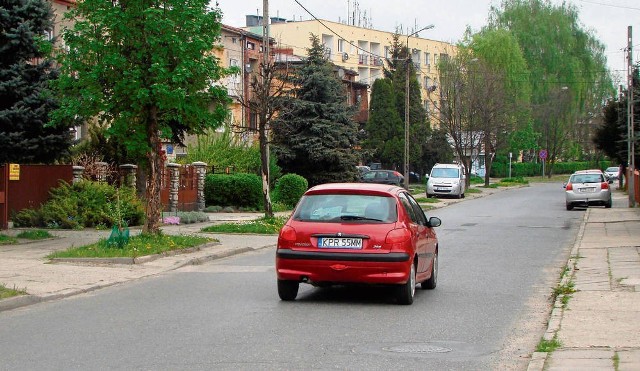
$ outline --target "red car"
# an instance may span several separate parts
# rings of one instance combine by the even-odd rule
[[[442,224],[438,217],[427,218],[415,199],[403,188],[390,185],[354,183],[321,184],[310,189],[302,197],[292,215],[280,231],[276,255],[276,265],[278,292],[281,299],[287,301],[295,300],[301,282],[319,286],[359,283],[396,286],[398,303],[412,304],[418,282],[423,290],[436,288],[438,268],[438,242],[434,228]]]

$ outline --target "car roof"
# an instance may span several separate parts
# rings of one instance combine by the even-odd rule
[[[573,174],[583,174],[596,173],[601,174],[603,173],[602,170],[598,169],[591,169],[587,170],[583,170],[577,171]]]
[[[392,185],[372,183],[326,183],[315,186],[306,191],[305,195],[314,194],[342,193],[349,194],[357,193],[366,194],[376,194],[390,196],[395,195],[400,190],[404,188]]]
[[[459,168],[462,166],[459,164],[440,164],[438,163],[433,166],[434,168],[437,167],[454,168]]]

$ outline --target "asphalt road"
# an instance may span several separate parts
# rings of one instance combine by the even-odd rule
[[[564,264],[584,211],[565,211],[561,184],[544,184],[501,192],[482,198],[462,202],[428,213],[442,218],[444,224],[437,230],[440,241],[440,273],[438,287],[432,291],[418,290],[412,306],[395,305],[391,290],[376,288],[343,288],[319,289],[303,284],[296,302],[281,302],[277,295],[274,268],[274,249],[267,249],[205,264],[59,301],[39,304],[13,311],[0,313],[0,370],[47,369],[146,369],[232,369],[237,370],[276,369],[350,369],[359,370],[420,369],[431,370],[526,369],[528,358],[546,327],[550,294]]]

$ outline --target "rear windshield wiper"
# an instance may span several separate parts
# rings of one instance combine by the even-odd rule
[[[384,220],[373,218],[371,218],[353,215],[343,215],[339,218],[342,220],[365,220],[378,221],[382,222]]]

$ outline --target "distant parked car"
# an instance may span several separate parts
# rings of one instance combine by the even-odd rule
[[[434,289],[437,285],[439,245],[434,228],[441,225],[441,220],[436,217],[427,218],[423,210],[411,195],[404,188],[375,184],[349,183],[323,184],[312,188],[303,195],[291,216],[280,231],[276,253],[276,267],[278,294],[282,301],[296,300],[300,282],[322,287],[349,284],[389,285],[394,288],[398,304],[412,305],[417,285],[424,289]]]
[[[611,181],[618,180],[619,176],[619,167],[608,167],[604,172],[605,176]]]
[[[458,164],[435,164],[432,169],[427,182],[426,194],[427,198],[438,196],[453,196],[457,198],[465,198],[466,179],[464,169]]]
[[[576,206],[582,206],[587,207],[591,205],[602,205],[608,208],[612,208],[612,197],[611,190],[609,185],[610,181],[606,179],[602,171],[598,170],[587,170],[583,171],[578,171],[571,175],[568,182],[564,185],[566,201],[566,209],[571,210]]]
[[[371,170],[369,166],[356,166],[357,169],[359,173],[360,178],[365,173]]]
[[[384,184],[399,185],[403,184],[404,180],[404,176],[400,173],[396,171],[392,170],[372,170],[362,174],[361,181],[365,183],[377,183]]]

